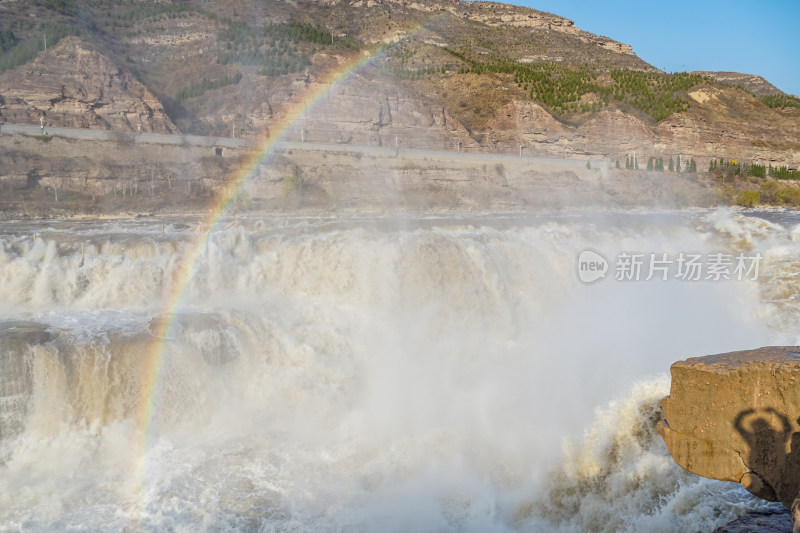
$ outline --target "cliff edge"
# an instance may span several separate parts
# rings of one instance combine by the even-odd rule
[[[766,347],[757,349],[687,359],[673,364],[670,395],[661,402],[664,418],[658,425],[658,430],[675,461],[689,472],[718,480],[738,482],[751,493],[766,500],[780,502],[789,507],[793,505],[800,489],[800,359],[800,347]],[[793,510],[794,531],[798,531],[798,512]]]

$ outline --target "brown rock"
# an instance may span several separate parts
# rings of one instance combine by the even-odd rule
[[[141,123],[142,132],[172,133],[177,130],[158,99],[131,73],[124,70],[89,44],[76,37],[68,37],[46,52],[42,52],[31,62],[0,74],[0,102],[4,102],[3,114],[7,122],[22,124],[38,124],[40,116],[45,115],[45,125],[102,129],[111,128],[121,130],[136,131]]]
[[[800,347],[767,347],[758,349],[688,359],[671,365],[672,381],[670,393],[662,402],[664,418],[659,424],[658,429],[675,461],[689,472],[715,479],[739,482],[754,495],[790,506],[800,490],[800,386]]]

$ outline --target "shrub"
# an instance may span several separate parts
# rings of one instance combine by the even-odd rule
[[[780,187],[778,183],[774,180],[768,180],[761,184],[760,189],[760,197],[764,202],[769,203],[773,203],[777,200]]]
[[[779,191],[777,197],[778,201],[782,204],[793,206],[800,206],[800,190],[792,188],[784,188]]]
[[[736,197],[735,204],[745,207],[753,207],[758,204],[760,200],[760,196],[759,192],[755,191],[746,190],[744,191],[740,191]]]

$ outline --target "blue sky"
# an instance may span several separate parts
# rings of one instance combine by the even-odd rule
[[[673,0],[669,2],[648,0],[500,0],[506,3],[526,6],[572,19],[579,28],[631,45],[638,56],[652,65],[669,72],[700,70],[733,71],[760,75],[785,92],[800,96],[800,0],[765,0],[755,1],[733,0]]]

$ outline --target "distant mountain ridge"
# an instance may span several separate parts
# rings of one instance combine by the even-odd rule
[[[455,0],[280,0],[265,2],[241,0],[188,0],[166,3],[156,0],[97,2],[89,0],[44,0],[35,2],[5,1],[0,7],[0,121],[57,125],[210,135],[257,136],[280,128],[312,93],[327,96],[305,114],[290,135],[310,141],[434,148],[599,158],[612,162],[637,152],[639,158],[693,155],[701,165],[713,158],[749,160],[800,167],[800,108],[791,97],[764,100],[781,92],[758,75],[707,72],[666,74],[637,57],[629,45],[580,30],[569,19],[527,8],[491,2],[462,2]],[[369,53],[374,57],[338,88],[326,85],[331,73]]]

